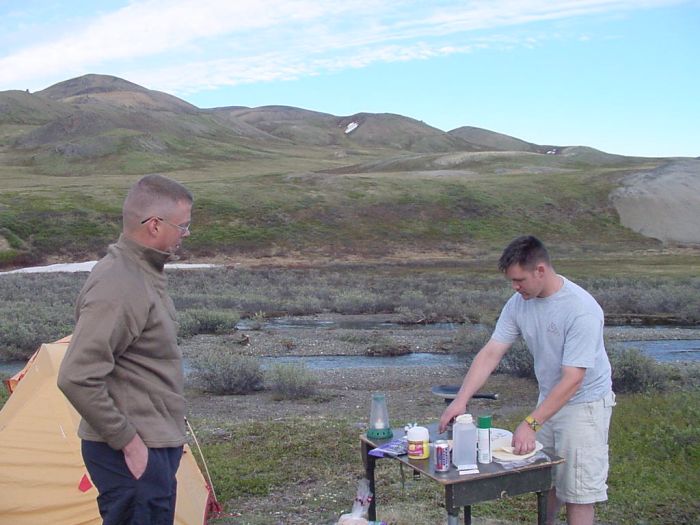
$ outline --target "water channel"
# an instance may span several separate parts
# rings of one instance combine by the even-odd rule
[[[641,341],[621,341],[615,344],[625,348],[637,348],[647,355],[660,362],[689,361],[700,361],[700,340],[696,339],[688,340],[663,340]]]
[[[279,363],[301,364],[311,369],[364,368],[382,367],[437,366],[452,366],[464,363],[458,356],[451,354],[412,353],[406,355],[390,357],[346,356],[301,356],[267,357],[261,359],[264,366]],[[637,348],[657,361],[669,363],[673,362],[700,361],[700,340],[664,340],[662,341],[626,341],[617,343],[622,347],[629,348]]]
[[[404,355],[389,357],[377,357],[341,355],[265,357],[260,359],[264,367],[277,363],[287,363],[302,364],[311,369],[363,368],[374,367],[453,366],[461,363],[460,357],[449,354],[439,354],[423,352],[415,352]],[[681,338],[671,339],[648,339],[652,334],[658,337],[684,337],[683,331],[696,334],[698,328],[660,327],[614,327],[618,338],[622,333],[624,338],[644,337],[644,339],[615,341],[612,345],[624,348],[637,348],[659,362],[700,361],[700,339]],[[361,330],[455,330],[461,325],[453,323],[419,324],[404,324],[384,319],[355,318],[349,315],[348,318],[325,319],[307,318],[275,318],[266,320],[262,324],[243,319],[237,326],[240,331],[257,330],[292,333],[296,329],[310,329],[327,330],[338,329]],[[24,366],[25,361],[0,362],[0,376],[8,376],[14,374]]]
[[[457,323],[407,324],[381,319],[356,318],[348,315],[348,318],[325,319],[307,318],[278,318],[270,319],[259,325],[247,320],[242,321],[236,326],[240,330],[249,330],[255,328],[271,331],[292,331],[296,329],[321,329],[325,330],[340,329],[367,330],[455,330],[461,326]],[[388,357],[347,356],[291,356],[262,358],[263,364],[282,363],[293,363],[302,364],[314,369],[423,366],[441,366],[459,364],[461,359],[451,354],[412,353],[407,355]],[[623,327],[614,327],[618,335],[630,337],[642,337],[646,339],[614,341],[613,346],[624,348],[636,348],[660,362],[693,361],[700,361],[700,339],[649,339],[650,334],[660,335],[670,331],[675,337],[683,337],[683,328],[662,326],[656,327]],[[469,325],[475,329],[487,329],[480,325]],[[696,329],[688,328],[686,330],[695,333]]]

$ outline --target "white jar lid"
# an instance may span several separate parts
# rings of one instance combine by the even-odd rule
[[[409,441],[429,441],[429,432],[427,428],[418,426],[415,426],[408,429],[407,433],[407,437]]]
[[[460,423],[464,423],[468,424],[473,422],[473,419],[471,414],[464,414],[456,417],[455,422]]]

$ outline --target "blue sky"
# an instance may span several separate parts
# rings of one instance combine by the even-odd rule
[[[114,75],[152,89],[168,92],[200,107],[282,105],[295,106],[342,116],[364,111],[399,113],[446,131],[465,125],[489,129],[540,144],[585,145],[613,153],[644,156],[700,156],[700,0],[412,0],[196,0],[70,1],[0,0],[0,90],[19,89],[39,90],[66,79],[89,73]]]

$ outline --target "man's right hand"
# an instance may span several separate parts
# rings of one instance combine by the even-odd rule
[[[451,422],[458,416],[462,414],[466,413],[466,406],[463,402],[459,402],[455,399],[445,410],[442,415],[440,419],[438,430],[439,433],[443,433]]]
[[[135,479],[140,479],[146,469],[148,461],[148,448],[137,433],[132,440],[122,449],[127,466]]]

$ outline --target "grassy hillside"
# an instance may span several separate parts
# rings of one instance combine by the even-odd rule
[[[449,134],[463,139],[475,144],[480,145],[489,150],[506,151],[522,151],[544,153],[553,149],[553,146],[541,146],[499,133],[471,126],[463,126],[450,131]]]
[[[659,243],[622,227],[608,196],[628,173],[656,169],[664,160],[614,156],[585,147],[557,148],[557,155],[542,154],[536,145],[484,130],[464,127],[448,134],[413,119],[391,114],[360,114],[343,117],[283,106],[255,108],[232,107],[201,110],[175,98],[113,77],[90,75],[61,83],[34,94],[14,91],[0,92],[0,263],[5,266],[59,259],[84,259],[98,256],[120,231],[120,206],[128,186],[144,173],[162,172],[189,185],[196,195],[193,234],[186,244],[188,257],[273,256],[291,259],[413,257],[473,257],[498,251],[510,238],[526,232],[537,234],[569,254],[594,251],[600,254],[660,247]],[[508,147],[530,151],[498,151]]]
[[[642,237],[621,226],[606,196],[629,167],[553,166],[533,166],[531,159],[494,157],[489,164],[480,159],[471,166],[465,164],[446,170],[382,171],[340,174],[332,172],[333,164],[327,159],[313,158],[313,151],[304,159],[272,155],[269,159],[211,163],[197,170],[186,169],[167,172],[192,188],[196,196],[193,235],[186,241],[189,254],[196,257],[232,254],[295,256],[344,256],[355,253],[371,258],[403,252],[475,255],[500,248],[509,238],[530,231],[574,252],[595,246],[598,251],[623,251],[657,246],[656,242]],[[38,260],[47,255],[81,259],[95,254],[119,234],[121,202],[127,187],[138,176],[118,173],[57,177],[24,170],[0,169],[6,188],[0,195],[0,230],[16,253]]]

